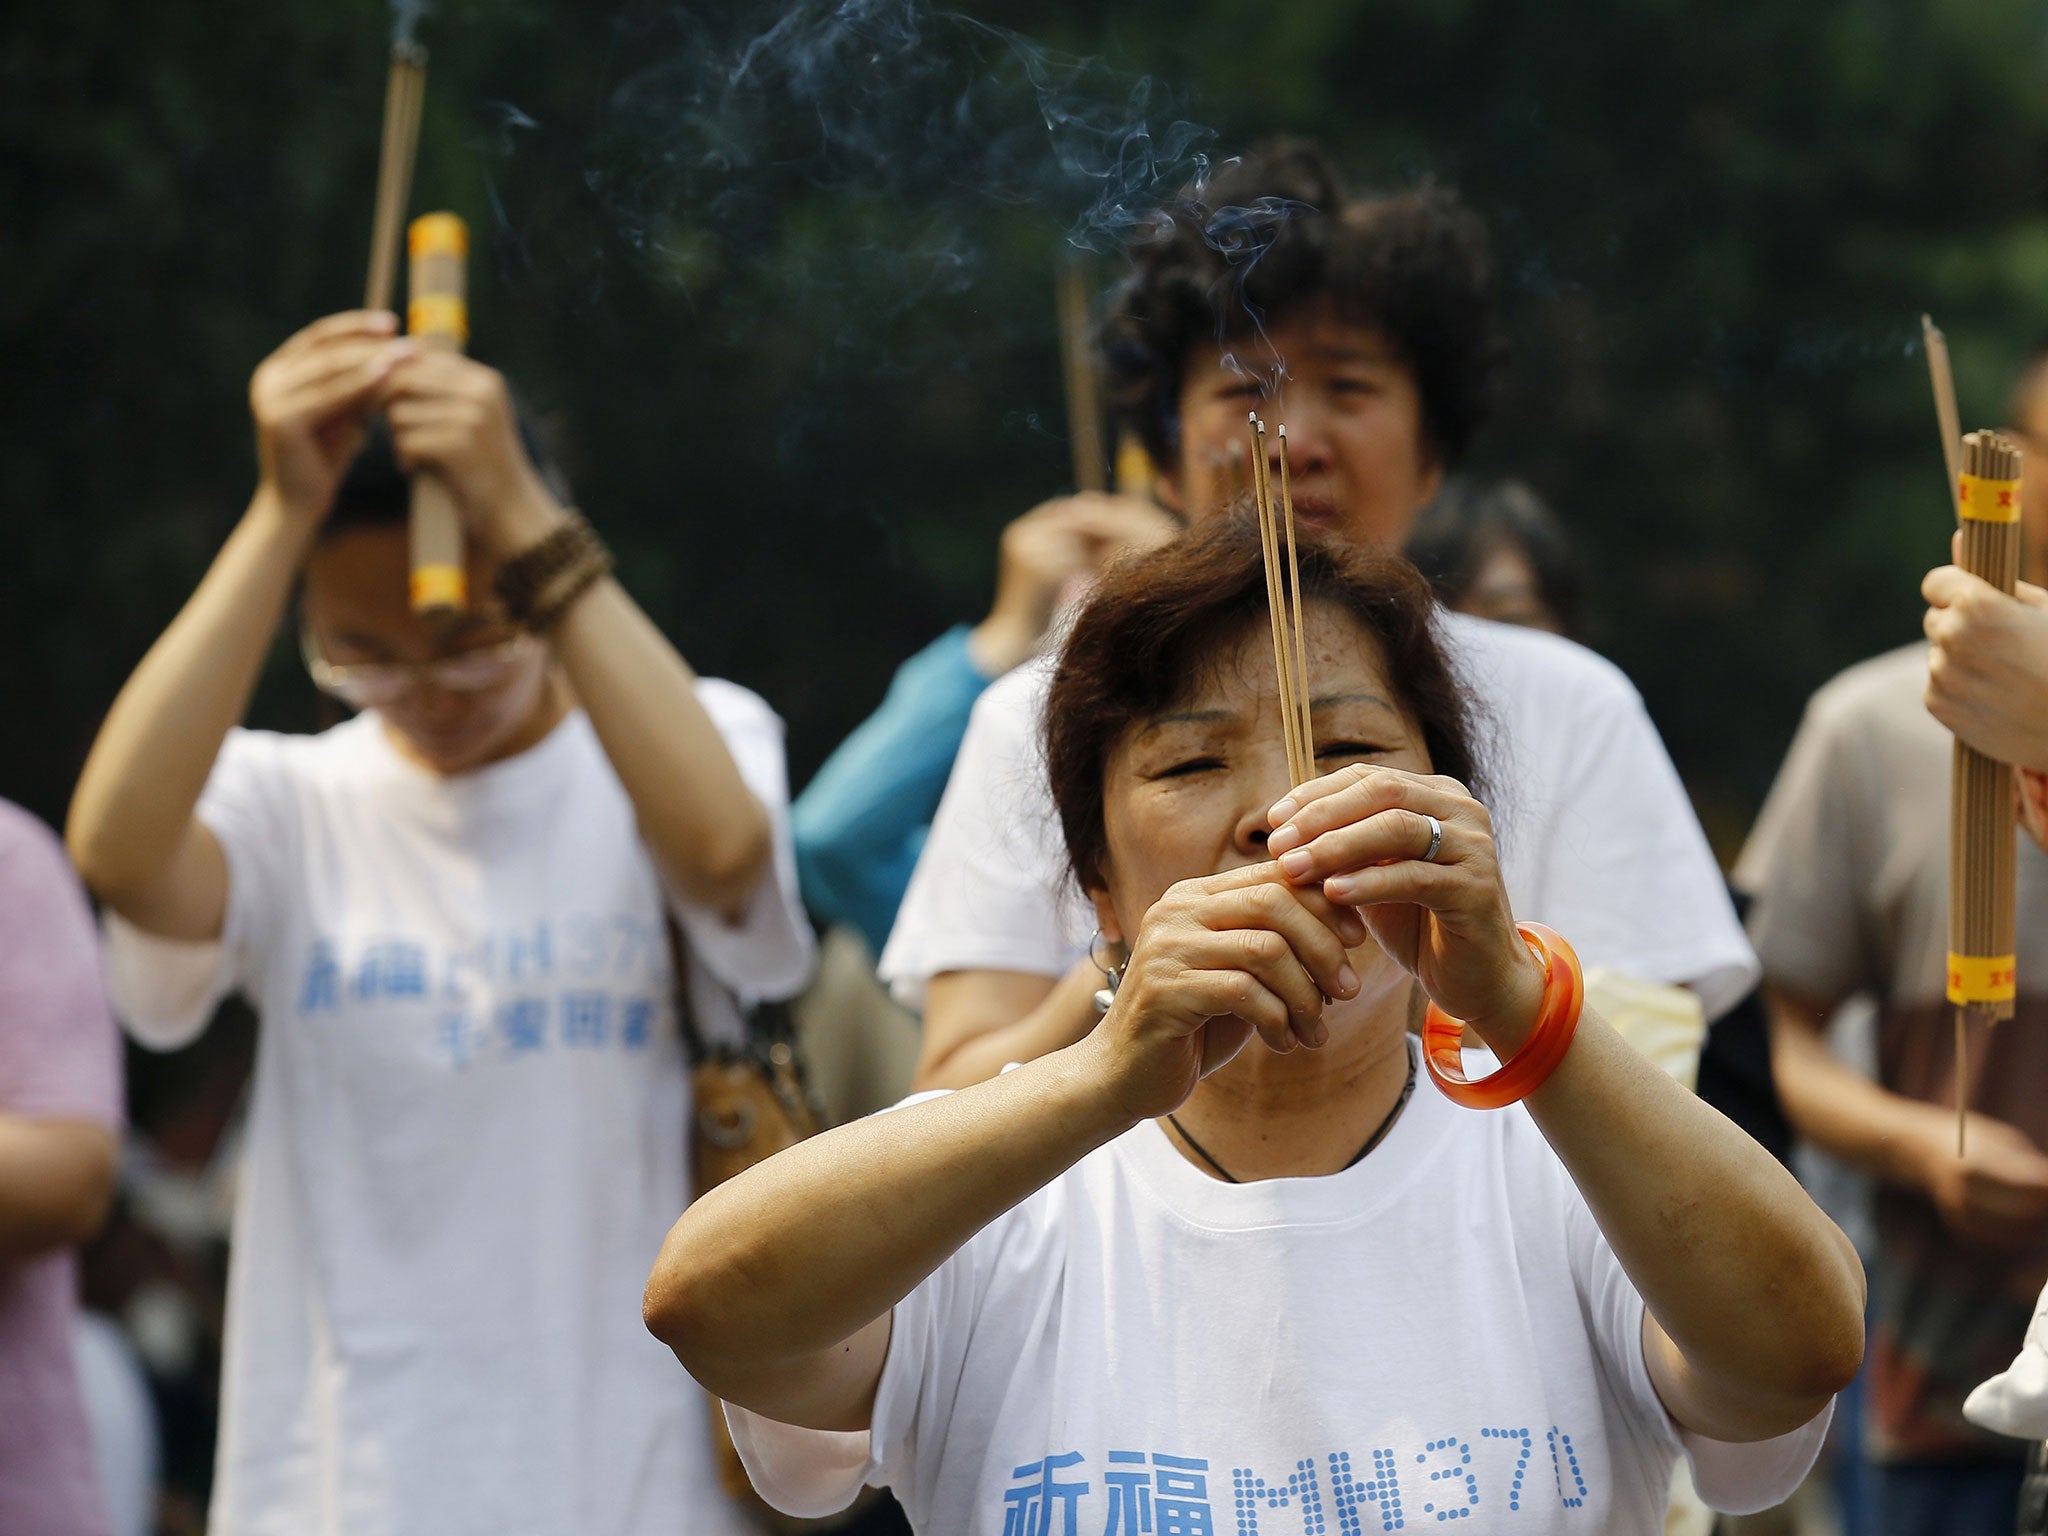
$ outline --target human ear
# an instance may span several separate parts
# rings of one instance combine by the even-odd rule
[[[1154,498],[1165,508],[1186,520],[1185,496],[1179,465],[1168,467],[1153,461],[1155,473],[1152,489]]]
[[[1106,886],[1092,886],[1086,891],[1095,912],[1097,929],[1103,941],[1112,944],[1123,944],[1127,942],[1110,894]]]

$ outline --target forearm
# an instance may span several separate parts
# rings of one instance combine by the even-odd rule
[[[260,490],[193,595],[128,680],[109,711],[80,775],[67,822],[67,844],[88,885],[118,906],[125,894],[150,883],[178,852],[224,737],[242,718],[311,537],[310,526],[285,514],[271,496]]]
[[[0,1265],[25,1262],[52,1251],[82,1244],[98,1230],[113,1191],[116,1160],[115,1138],[104,1126],[85,1121],[47,1120],[0,1113]]]
[[[1576,1182],[1605,1238],[1689,1373],[1683,1402],[1667,1403],[1687,1427],[1721,1438],[1748,1439],[1786,1432],[1812,1416],[1855,1373],[1862,1351],[1863,1275],[1852,1247],[1775,1159],[1715,1111],[1642,1059],[1596,1016],[1588,1013],[1558,1071],[1528,1100],[1530,1111]]]
[[[964,1088],[997,1076],[1011,1063],[1035,1061],[1087,1037],[1099,1018],[1092,999],[1105,980],[1092,964],[1083,961],[1050,986],[1028,1010],[1008,1015],[1012,1022],[987,1022],[989,996],[974,985],[990,973],[962,973],[934,978],[928,990],[925,1026],[926,1047],[917,1067],[915,1089]],[[1005,979],[1015,988],[1035,979],[1012,974]]]
[[[771,832],[767,812],[743,780],[723,737],[696,695],[694,672],[619,584],[608,578],[570,605],[552,633],[555,652],[636,810],[642,835],[667,876],[685,896],[712,908],[738,911],[751,898],[770,862]]]
[[[1821,1035],[1821,1011],[1768,990],[1773,1075],[1788,1119],[1799,1136],[1841,1160],[1886,1182],[1915,1187],[1923,1185],[1923,1149],[1930,1136],[1953,1142],[1953,1112],[1896,1094],[1833,1055]]]
[[[1089,1051],[1076,1049],[966,1090],[862,1120],[818,1136],[757,1165],[692,1203],[668,1235],[649,1283],[644,1309],[649,1326],[705,1386],[731,1400],[770,1414],[787,1407],[791,1373],[829,1369],[830,1351],[881,1318],[980,1229],[1133,1123],[1105,1090],[1106,1074]]]

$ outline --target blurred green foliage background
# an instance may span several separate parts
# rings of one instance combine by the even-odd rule
[[[986,607],[998,527],[1068,480],[1052,302],[1054,256],[1093,190],[1056,165],[1047,100],[1079,106],[1088,132],[1142,115],[1163,163],[1123,167],[1132,187],[1278,129],[1320,136],[1365,186],[1433,178],[1459,187],[1491,221],[1515,363],[1509,393],[1477,466],[1531,479],[1580,536],[1591,566],[1598,644],[1637,680],[1724,853],[1740,838],[1810,690],[1844,664],[1916,634],[1918,575],[1945,556],[1947,519],[1916,317],[1932,309],[1954,348],[1966,427],[1997,421],[2009,372],[2048,323],[2048,7],[2019,0],[1334,0],[1280,7],[1211,0],[970,4],[973,23],[900,0],[786,6],[445,0],[422,26],[433,59],[415,208],[454,207],[473,222],[474,352],[507,370],[552,429],[585,509],[618,546],[628,583],[696,665],[761,690],[788,719],[797,783],[877,700],[894,665],[943,625]],[[0,21],[0,353],[6,384],[0,476],[0,790],[55,820],[106,703],[209,560],[250,489],[246,375],[284,334],[361,296],[389,16],[378,0],[65,0]],[[310,727],[319,707],[282,645],[255,707],[256,723]],[[1214,131],[1163,149],[1172,121]]]

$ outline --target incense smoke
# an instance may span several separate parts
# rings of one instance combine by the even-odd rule
[[[1179,117],[1173,95],[1152,77],[1123,75],[1096,60],[1062,54],[1014,32],[912,0],[798,0],[766,27],[679,13],[660,61],[629,77],[612,95],[609,118],[616,135],[637,147],[639,164],[607,188],[628,219],[720,197],[747,175],[902,200],[933,198],[1036,207],[1064,223],[1072,243],[1094,250],[1130,229],[1166,188],[1201,170],[1212,131]]]
[[[1182,99],[1160,81],[1046,47],[1020,34],[914,0],[799,0],[785,9],[753,3],[724,13],[678,8],[620,32],[619,55],[649,59],[611,90],[585,181],[627,243],[657,270],[694,296],[744,269],[780,300],[838,311],[821,329],[842,347],[867,346],[896,319],[930,300],[969,296],[993,273],[1031,262],[1046,282],[1056,245],[1097,253],[1118,248],[1169,192],[1204,173],[1214,132],[1189,119]]]

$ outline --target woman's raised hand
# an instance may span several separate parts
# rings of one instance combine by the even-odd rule
[[[1178,1108],[1204,1076],[1230,1061],[1255,1033],[1276,1052],[1321,1044],[1328,1034],[1321,1017],[1325,998],[1349,999],[1361,986],[1347,959],[1346,948],[1365,941],[1365,925],[1353,911],[1334,906],[1313,890],[1289,887],[1270,863],[1180,882],[1153,904],[1142,923],[1112,1007],[1090,1040],[1106,1054],[1118,1101],[1135,1118],[1153,1118]]]
[[[458,352],[426,349],[396,367],[381,396],[397,459],[409,474],[425,472],[440,476],[456,494],[469,527],[488,546],[507,553],[543,534],[562,512],[524,449],[509,388],[501,373]]]
[[[1418,979],[1443,1011],[1468,1023],[1496,1050],[1512,1050],[1532,1025],[1543,989],[1542,969],[1517,933],[1500,873],[1489,814],[1456,780],[1370,765],[1350,765],[1303,785],[1272,808],[1268,847],[1286,878],[1298,887],[1317,889],[1329,902],[1358,909],[1381,948]],[[1432,816],[1442,825],[1441,842],[1428,861]]]
[[[349,463],[361,442],[365,417],[374,406],[376,393],[394,366],[411,350],[412,343],[396,335],[396,316],[384,311],[350,311],[318,319],[288,339],[256,368],[250,384],[250,403],[256,429],[260,484],[287,514],[315,523],[326,517]]]

